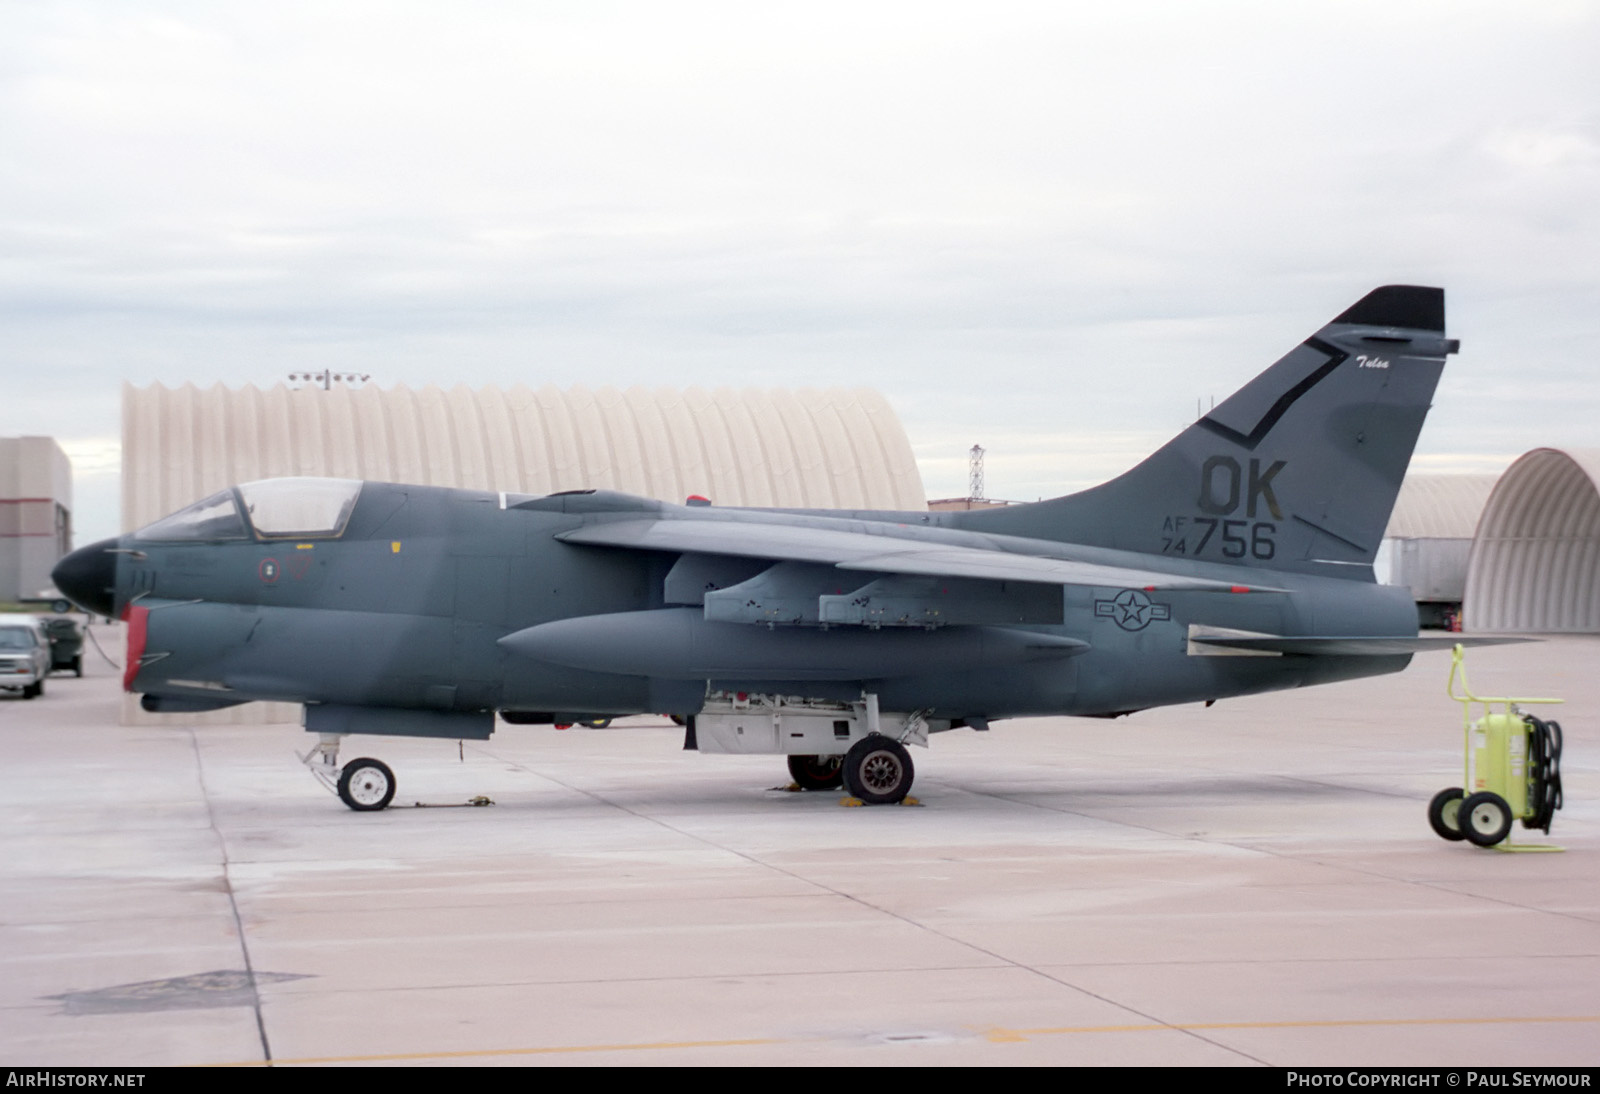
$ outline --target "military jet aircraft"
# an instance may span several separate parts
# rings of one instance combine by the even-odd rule
[[[1447,355],[1442,289],[1391,285],[1371,292],[1132,470],[1092,490],[1037,503],[961,512],[800,511],[679,505],[598,489],[539,496],[337,479],[283,478],[233,486],[135,532],[76,550],[55,569],[56,586],[87,610],[128,621],[126,685],[149,711],[209,711],[257,699],[304,703],[304,725],[319,741],[302,759],[355,810],[383,809],[395,794],[393,771],[373,758],[337,764],[341,738],[352,733],[488,739],[497,722],[545,725],[656,711],[684,721],[687,749],[782,754],[805,789],[844,788],[867,803],[901,802],[913,784],[907,748],[936,733],[1022,715],[1108,715],[1399,671],[1416,651],[1456,639],[1420,637],[1410,592],[1374,583],[1372,563]]]

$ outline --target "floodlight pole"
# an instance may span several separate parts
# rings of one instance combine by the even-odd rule
[[[364,383],[370,380],[370,374],[361,374],[350,372],[337,372],[326,369],[319,372],[293,372],[287,375],[290,382],[311,383],[319,383],[324,390],[331,390],[332,382],[349,383]]]

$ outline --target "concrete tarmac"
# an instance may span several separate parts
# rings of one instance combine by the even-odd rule
[[[1035,718],[942,735],[915,754],[919,807],[842,808],[838,793],[785,793],[783,759],[682,753],[680,730],[652,717],[602,731],[503,726],[486,744],[348,737],[341,757],[378,756],[398,773],[397,807],[493,798],[494,806],[349,812],[295,760],[312,740],[298,726],[135,728],[118,725],[118,672],[92,654],[87,678],[53,677],[38,701],[0,694],[0,1064],[137,1066],[181,1064],[1242,1065],[1597,1065],[1600,1052],[1600,638],[1472,650],[1467,665],[1478,692],[1564,696],[1566,805],[1548,837],[1516,828],[1512,839],[1565,846],[1565,854],[1506,854],[1439,840],[1424,819],[1431,795],[1461,781],[1461,708],[1444,696],[1448,654],[1420,654],[1403,675],[1101,721]]]

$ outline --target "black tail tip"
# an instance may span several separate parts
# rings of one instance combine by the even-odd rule
[[[1442,288],[1400,285],[1390,285],[1375,289],[1336,318],[1333,322],[1421,330],[1443,333],[1445,328],[1444,293]]]

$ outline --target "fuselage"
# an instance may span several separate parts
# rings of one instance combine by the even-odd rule
[[[203,709],[256,699],[430,711],[509,711],[531,721],[644,712],[695,714],[708,691],[747,691],[849,701],[871,691],[885,710],[920,711],[951,721],[1038,714],[1106,715],[1399,670],[1409,656],[1220,655],[1195,649],[1196,629],[1218,628],[1267,635],[1415,635],[1415,610],[1406,591],[1353,580],[1251,567],[1248,592],[991,582],[982,586],[977,621],[902,627],[715,621],[670,579],[684,554],[575,544],[554,538],[594,523],[647,514],[860,533],[1013,552],[1070,548],[959,529],[943,514],[695,510],[619,495],[575,494],[539,498],[436,487],[351,482],[336,521],[319,524],[265,490],[254,503],[237,489],[140,532],[86,547],[64,562],[57,579],[77,601],[130,623],[130,657],[125,684],[172,709]],[[1073,555],[1099,563],[1239,580],[1240,568],[1101,548],[1073,548]],[[839,596],[885,574],[841,573]],[[739,563],[754,573],[780,560],[746,559]],[[332,515],[341,500],[334,489],[319,504]]]

